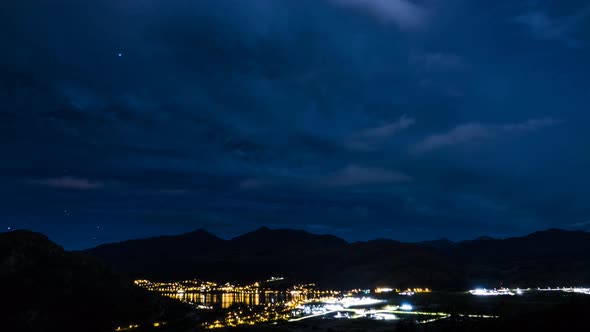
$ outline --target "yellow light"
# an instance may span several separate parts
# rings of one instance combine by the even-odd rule
[[[159,327],[160,325],[160,323],[158,322],[156,322],[154,323],[153,324],[154,327]]]

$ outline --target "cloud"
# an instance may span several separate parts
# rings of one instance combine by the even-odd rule
[[[571,36],[579,24],[590,15],[590,6],[586,6],[580,10],[574,15],[556,18],[550,17],[543,11],[536,9],[514,18],[514,22],[524,25],[533,37],[540,40],[553,40],[558,41],[569,47],[579,48],[584,46],[583,41]]]
[[[414,147],[414,151],[419,153],[426,152],[449,146],[482,140],[490,137],[493,133],[486,126],[476,123],[471,123],[458,126],[445,133],[432,135],[426,138]]]
[[[548,117],[543,118],[538,118],[530,119],[524,122],[515,124],[507,124],[500,127],[501,130],[512,132],[522,132],[533,131],[557,125],[563,123],[563,120],[556,119]]]
[[[388,139],[415,124],[415,120],[412,118],[408,118],[405,114],[397,120],[377,127],[366,129],[355,134],[351,137],[348,143],[348,146],[354,149],[364,151],[369,151],[377,149],[379,145],[383,143]]]
[[[63,189],[82,190],[89,190],[100,189],[105,185],[99,182],[94,182],[88,179],[68,176],[63,177],[43,179],[45,180],[34,181],[34,183],[41,185],[50,187]]]
[[[562,120],[551,118],[533,118],[520,123],[497,125],[493,125],[477,123],[471,123],[460,125],[445,133],[430,135],[414,146],[413,152],[418,153],[423,153],[451,146],[472,143],[477,143],[495,137],[500,134],[505,133],[522,133],[539,130],[544,128],[553,126],[562,123]]]
[[[351,165],[327,177],[323,182],[326,186],[333,187],[343,187],[369,185],[410,182],[413,178],[399,171],[385,170],[387,169],[368,167],[362,167],[354,165]]]
[[[390,22],[405,30],[419,28],[425,23],[427,14],[423,8],[407,0],[330,0],[339,5],[344,6],[365,11],[367,13],[373,15],[386,22]]]

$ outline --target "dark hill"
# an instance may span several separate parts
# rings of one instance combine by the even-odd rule
[[[487,239],[461,242],[454,246],[440,250],[459,265],[463,266],[470,280],[487,284],[501,282],[507,285],[528,286],[558,286],[566,284],[585,284],[590,282],[590,258],[587,254],[590,250],[590,233],[579,231],[551,230],[536,232],[523,237],[519,237],[504,239]]]
[[[335,236],[329,235],[315,235],[302,230],[295,230],[283,229],[273,230],[263,227],[256,230],[234,238],[231,241],[232,246],[264,249],[281,250],[290,250],[300,248],[332,248],[343,247],[347,245],[346,241]]]
[[[419,242],[419,245],[428,247],[441,249],[446,248],[452,247],[456,243],[446,238],[444,238],[436,240]]]
[[[395,283],[411,286],[436,284],[445,287],[451,284],[462,284],[458,274],[452,270],[451,265],[444,256],[437,254],[430,248],[388,240],[381,240],[350,244],[340,238],[329,235],[317,235],[298,230],[260,228],[227,241],[220,240],[204,248],[196,240],[191,248],[185,246],[182,250],[173,250],[161,247],[163,242],[157,238],[124,242],[120,244],[104,245],[87,251],[88,254],[95,256],[121,271],[128,273],[136,277],[151,278],[161,280],[187,279],[196,277],[220,281],[249,281],[263,279],[273,275],[280,275],[302,282],[314,282],[333,287],[356,287]],[[171,242],[190,244],[191,240],[187,234],[169,238]],[[140,253],[151,252],[149,256]]]
[[[204,279],[227,281],[250,281],[263,279],[273,275],[284,275],[296,279],[317,281],[317,273],[309,273],[323,268],[324,263],[348,246],[346,241],[330,235],[314,235],[304,231],[290,230],[273,230],[266,228],[261,228],[228,241],[216,238],[209,234],[201,232],[196,236],[192,233],[175,236],[128,241],[110,245],[103,245],[86,252],[100,259],[118,270],[135,277],[151,278],[161,280],[175,280],[193,278],[197,276]]]
[[[0,234],[0,283],[3,304],[1,312],[3,331],[112,331],[118,326],[133,324],[147,324],[159,319],[168,319],[172,316],[166,317],[168,310],[180,313],[184,311],[176,304],[153,296],[134,286],[132,282],[113,273],[105,266],[99,263],[93,258],[80,254],[67,252],[43,235],[27,231],[16,231]]]
[[[199,230],[185,234],[171,236],[163,236],[151,238],[130,240],[118,243],[102,245],[87,251],[87,253],[100,259],[116,270],[123,272],[132,277],[151,276],[167,279],[183,278],[183,273],[174,273],[187,263],[187,257],[206,255],[224,246],[226,241],[204,230]]]
[[[133,276],[163,280],[185,279],[196,277],[219,281],[247,281],[263,279],[275,275],[283,275],[293,280],[315,282],[332,287],[367,287],[385,285],[402,287],[421,286],[452,289],[481,285],[495,286],[500,284],[521,286],[584,284],[590,282],[590,260],[586,254],[590,249],[590,233],[555,230],[534,233],[527,236],[506,239],[480,238],[476,240],[455,243],[447,240],[419,243],[403,243],[391,240],[377,240],[365,242],[351,243],[330,235],[315,235],[304,231],[261,228],[230,240],[221,240],[203,231],[176,236],[130,241],[118,244],[105,245],[86,251],[112,266]]]

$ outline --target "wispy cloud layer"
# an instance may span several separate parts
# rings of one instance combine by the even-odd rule
[[[516,123],[499,125],[494,125],[478,123],[473,123],[463,124],[453,128],[445,133],[430,135],[421,141],[413,147],[413,152],[418,153],[423,153],[447,147],[464,144],[481,142],[482,141],[493,138],[504,133],[521,133],[539,130],[543,128],[554,126],[564,121],[552,118],[533,118],[520,123]]]
[[[378,127],[376,127],[363,130],[353,135],[350,139],[348,143],[349,146],[354,149],[366,151],[374,150],[391,138],[397,134],[415,124],[415,120],[404,115],[397,120]]]
[[[362,10],[381,19],[386,22],[390,22],[395,24],[402,29],[413,29],[421,27],[426,23],[426,11],[421,7],[407,0],[331,0],[336,4]]]
[[[488,127],[478,123],[471,123],[458,126],[445,133],[440,134],[436,134],[429,136],[414,146],[414,152],[422,153],[450,146],[471,142],[482,140],[490,137],[492,133]]]
[[[104,184],[99,182],[95,182],[85,178],[81,178],[68,176],[63,176],[65,177],[51,178],[34,181],[32,182],[34,183],[45,186],[62,189],[83,190],[90,190],[102,188]]]
[[[412,177],[396,170],[389,170],[381,168],[367,167],[363,167],[355,165],[350,165],[345,168],[329,176],[322,181],[323,184],[329,187],[344,187],[368,185],[372,185],[394,183],[402,183],[412,181]]]

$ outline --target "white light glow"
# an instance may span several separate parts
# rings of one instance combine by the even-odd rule
[[[403,303],[402,305],[401,303],[400,309],[406,311],[411,311],[413,310],[413,306],[412,305],[407,303]]]

